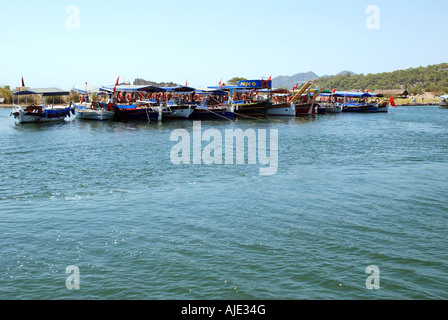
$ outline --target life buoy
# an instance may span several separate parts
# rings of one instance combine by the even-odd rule
[[[152,98],[152,94],[150,93],[148,93],[146,97],[147,99],[151,99]]]
[[[123,94],[121,93],[119,93],[117,97],[118,101],[121,102],[122,102],[123,98]]]
[[[263,88],[267,88],[268,86],[268,80],[267,82],[266,80],[262,82],[262,86]]]
[[[200,97],[199,94],[197,94],[194,96],[194,100],[195,102],[199,102],[200,101]]]
[[[261,96],[257,96],[257,101],[262,101],[263,99],[263,97]]]
[[[164,101],[164,94],[165,93],[161,92],[158,94],[159,100]]]
[[[243,94],[242,97],[243,100],[246,100],[247,99],[247,95],[245,94]]]
[[[251,95],[255,97],[258,93],[257,94],[257,90],[253,89],[251,91]]]
[[[126,100],[128,103],[132,101],[132,96],[129,92],[126,96]]]

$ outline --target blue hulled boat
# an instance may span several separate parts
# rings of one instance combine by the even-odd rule
[[[21,123],[31,123],[46,122],[63,121],[65,118],[75,114],[75,111],[71,103],[68,105],[62,105],[62,96],[66,96],[70,95],[70,92],[55,88],[45,88],[43,89],[25,89],[18,91],[13,94],[13,110],[11,115]],[[25,96],[25,105],[20,105],[20,96]],[[38,104],[36,101],[36,96],[41,96],[42,104]],[[61,97],[59,106],[55,104],[55,97]],[[28,102],[28,96],[34,97],[33,102]],[[52,104],[49,104],[49,99],[52,99]]]
[[[221,119],[232,120],[234,117],[234,107],[225,103],[228,99],[227,92],[220,89],[196,89],[193,99],[195,101],[196,105],[194,112],[191,114],[190,118],[194,120],[223,120]]]
[[[336,91],[333,96],[337,102],[342,108],[343,112],[373,113],[378,113],[378,103],[374,101],[367,101],[376,95],[365,92],[340,92]]]

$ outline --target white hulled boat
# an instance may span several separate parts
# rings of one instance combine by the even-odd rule
[[[11,114],[20,123],[31,123],[48,122],[63,121],[65,118],[75,114],[75,111],[71,103],[68,105],[62,105],[62,96],[66,96],[70,95],[70,92],[55,88],[40,88],[38,89],[25,89],[14,92],[13,97],[13,110]],[[59,105],[55,105],[55,97],[59,97],[60,103]],[[35,100],[40,97],[42,102],[41,104]],[[25,98],[25,102],[23,105],[23,96]],[[22,96],[22,103],[21,105],[20,98]],[[29,103],[28,98],[33,101]],[[50,105],[49,102],[53,102]]]
[[[86,85],[85,89],[79,87],[75,87],[71,90],[80,94],[79,102],[73,102],[77,118],[88,120],[98,120],[96,121],[112,120],[115,113],[113,109],[113,104],[109,101],[110,99],[109,94],[104,92],[100,92],[99,88],[95,87],[89,87]],[[93,93],[96,94],[98,101],[91,102]]]
[[[443,100],[439,103],[439,107],[444,109],[448,109],[448,95],[445,95],[440,97]]]

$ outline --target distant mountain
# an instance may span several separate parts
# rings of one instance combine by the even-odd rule
[[[292,76],[279,76],[272,79],[272,87],[277,88],[285,87],[286,88],[291,88],[297,85],[297,83],[302,84],[308,81],[312,81],[315,79],[317,79],[331,76],[327,75],[320,77],[316,74],[314,72],[310,71],[311,72],[302,73],[298,73]],[[355,75],[356,74],[350,71],[343,71],[337,74],[338,75],[342,75],[348,73],[351,75]]]
[[[171,82],[163,82],[159,83],[157,82],[149,81],[139,78],[138,78],[134,80],[133,85],[147,85],[159,87],[176,87],[181,85]]]
[[[290,88],[294,87],[298,83],[303,83],[308,81],[312,81],[319,78],[319,76],[315,74],[316,73],[309,71],[311,72],[303,73],[298,73],[292,76],[279,76],[272,79],[272,87],[276,88],[287,87],[285,88]]]
[[[338,73],[337,72],[336,76],[342,75],[346,75],[347,73],[351,75],[350,76],[356,75],[356,73],[349,71],[343,71]]]

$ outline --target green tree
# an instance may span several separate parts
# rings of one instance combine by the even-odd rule
[[[231,79],[226,82],[230,85],[237,85],[240,81],[244,81],[248,79],[240,77],[239,77],[235,77]]]
[[[12,93],[9,89],[9,87],[4,87],[6,88],[0,88],[0,98],[4,98],[3,104],[11,104],[12,102]]]

